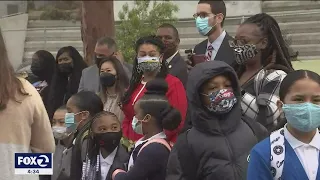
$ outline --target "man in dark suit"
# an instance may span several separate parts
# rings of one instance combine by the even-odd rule
[[[179,36],[178,31],[173,25],[165,23],[160,26],[159,27],[157,31],[157,37],[161,38],[165,46],[165,51],[163,59],[167,61],[168,63],[169,73],[174,76],[175,76],[180,79],[180,80],[184,85],[185,86],[187,81],[188,71],[187,65],[183,58],[181,56],[179,52],[178,45],[179,47],[180,40]]]
[[[223,29],[223,26],[226,14],[226,7],[224,2],[220,0],[221,1],[215,1],[201,0],[198,2],[196,14],[193,15],[196,20],[196,25],[198,30],[201,35],[209,37],[208,38],[195,46],[193,53],[197,55],[204,54],[207,61],[216,60],[223,61],[232,66],[236,66],[235,61],[233,49],[229,45],[229,41],[234,39]],[[189,55],[190,59],[187,64],[191,65],[192,60],[192,56]]]
[[[98,66],[103,58],[111,56],[116,56],[118,60],[122,63],[125,71],[130,79],[132,71],[132,65],[129,64],[124,61],[122,56],[120,52],[117,52],[116,42],[111,38],[109,37],[103,37],[98,40],[94,50],[95,54],[95,64],[91,66],[84,69],[82,73],[78,90],[78,92],[83,91],[89,91],[96,92],[96,93],[100,91],[100,84],[99,71]]]

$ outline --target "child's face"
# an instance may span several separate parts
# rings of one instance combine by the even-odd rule
[[[216,92],[222,89],[227,89],[232,90],[232,87],[230,79],[225,76],[221,75],[217,76],[216,76],[210,79],[205,83],[203,84],[201,88],[202,94],[207,94],[207,95],[211,93]],[[211,104],[210,98],[207,96],[202,96],[202,101],[205,106],[207,106]]]
[[[67,110],[57,110],[54,114],[52,121],[52,126],[57,126],[64,127],[65,125],[65,115],[67,112]]]
[[[117,132],[121,131],[121,127],[120,123],[116,117],[109,115],[104,115],[95,120],[95,121],[92,126],[92,132],[95,134],[110,132]]]

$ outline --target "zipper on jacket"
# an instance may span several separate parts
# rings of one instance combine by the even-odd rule
[[[234,171],[233,171],[235,179],[236,177],[237,179],[236,170],[233,163],[235,162],[234,155],[233,151],[232,150],[228,139],[225,133],[223,133],[224,137],[226,141],[227,146],[231,155],[231,157],[232,167]]]

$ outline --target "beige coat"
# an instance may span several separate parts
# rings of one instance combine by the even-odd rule
[[[21,103],[11,100],[9,101],[5,110],[0,111],[0,152],[1,156],[0,161],[0,180],[37,180],[39,176],[23,175],[14,175],[14,153],[24,153],[29,152],[42,153],[53,153],[55,148],[54,140],[49,119],[45,107],[39,94],[33,86],[25,79],[20,79],[26,92],[29,94],[28,96],[16,95],[17,99],[21,100]]]

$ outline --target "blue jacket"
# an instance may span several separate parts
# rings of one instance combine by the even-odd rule
[[[271,164],[270,158],[271,158],[270,138],[267,138],[255,146],[252,150],[248,159],[249,163],[247,175],[247,180],[273,180],[273,178],[270,170]],[[285,139],[285,157],[283,171],[282,180],[308,180],[308,177],[298,157],[293,149]],[[320,180],[320,174],[319,165],[317,176],[317,180]]]

